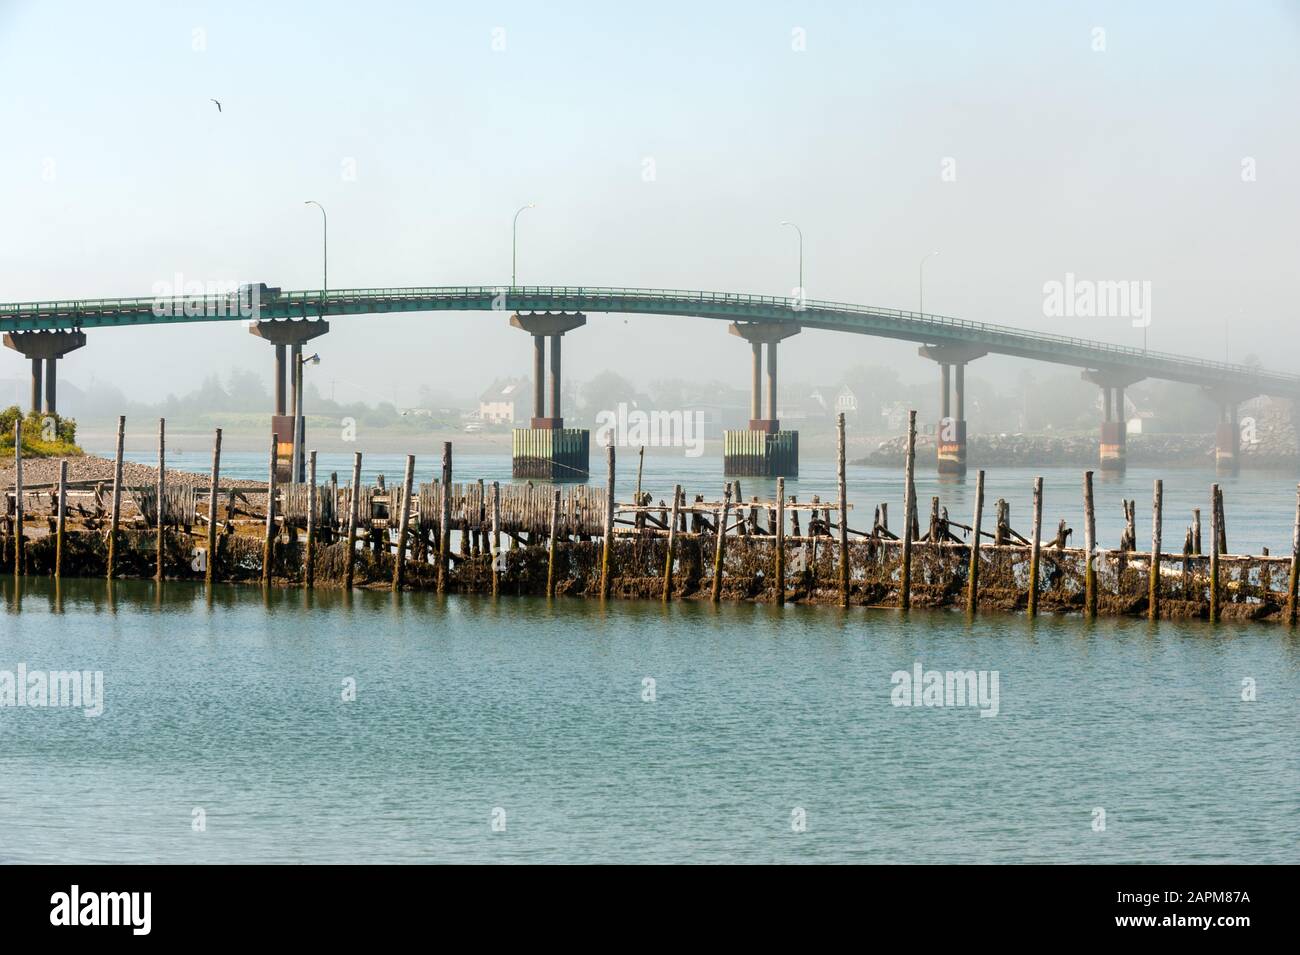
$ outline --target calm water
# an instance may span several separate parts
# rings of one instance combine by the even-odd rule
[[[103,670],[104,713],[92,719],[73,709],[0,708],[0,862],[453,861],[1300,862],[1300,641],[1280,628],[1113,621],[988,617],[804,607],[488,599],[217,589],[210,603],[199,586],[80,582],[25,581],[20,596],[6,578],[0,615],[0,668]],[[999,713],[986,719],[974,708],[907,708],[890,705],[891,675],[920,662],[926,669],[998,671]],[[1241,700],[1244,678],[1256,680],[1258,700]],[[1106,809],[1106,832],[1091,831],[1097,807]],[[206,832],[191,831],[194,809],[206,812]],[[806,812],[806,832],[792,831],[794,810]],[[341,700],[347,678],[356,679],[356,701]],[[505,832],[491,829],[497,809],[504,810]],[[655,680],[655,700],[644,700],[646,677]]]
[[[1213,469],[1131,468],[1122,476],[1094,474],[1099,543],[1117,548],[1124,523],[1122,499],[1137,500],[1138,541],[1149,541],[1153,480],[1164,480],[1164,550],[1179,552],[1194,508],[1202,509],[1203,538],[1209,539],[1210,486],[1217,482],[1223,485],[1229,549],[1237,553],[1258,553],[1266,546],[1273,554],[1290,555],[1296,507],[1297,479],[1296,473],[1245,471],[1237,476],[1216,476]],[[1053,537],[1059,518],[1075,530],[1069,544],[1083,546],[1082,469],[990,468],[985,475],[985,527],[992,521],[993,502],[1002,497],[1011,504],[1011,525],[1027,537],[1032,525],[1032,488],[1035,475],[1044,476],[1044,536]],[[689,496],[701,492],[710,501],[720,500],[724,481],[720,456],[709,454],[696,458],[666,454],[646,454],[642,487],[669,502],[674,484],[681,483]],[[902,470],[850,466],[847,476],[852,528],[869,530],[875,505],[888,502],[891,528],[901,527],[903,508]],[[951,519],[969,525],[973,516],[975,472],[962,479],[940,478],[928,457],[917,466],[918,505],[923,525],[927,522],[931,496],[939,496]],[[807,503],[815,494],[832,503],[837,497],[834,461],[804,458],[799,479],[787,481],[787,493]],[[511,481],[509,452],[454,455],[454,480]],[[223,475],[265,481],[267,464],[265,452],[223,452]],[[372,482],[381,472],[391,484],[401,483],[406,460],[403,454],[363,454],[363,481]],[[618,499],[630,501],[636,484],[637,451],[620,448],[617,472]],[[343,484],[351,478],[352,454],[318,454],[318,475],[323,483],[334,470]],[[435,480],[440,470],[441,445],[417,455],[416,482]],[[179,455],[169,451],[169,466],[204,473],[210,469],[210,450]],[[775,480],[741,479],[745,498],[775,499]],[[592,484],[604,487],[605,461],[592,459]],[[142,451],[127,458],[153,464],[155,455]]]

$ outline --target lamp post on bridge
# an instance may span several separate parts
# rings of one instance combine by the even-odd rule
[[[517,264],[517,227],[518,219],[521,213],[529,209],[535,208],[535,203],[530,202],[517,210],[513,217],[512,230],[512,273],[511,288],[516,287]]]
[[[306,357],[300,356],[294,365],[294,453],[292,453],[292,473],[296,482],[301,483],[307,479],[303,474],[306,457],[302,444],[307,437],[304,426],[305,418],[303,412],[303,365],[317,365],[321,363],[320,352]]]
[[[937,249],[926,254],[921,260],[918,269],[918,310],[921,315],[924,315],[923,300],[923,271],[925,262],[929,258],[940,254]]]
[[[798,294],[801,299],[806,297],[804,293],[804,282],[803,278],[804,274],[803,237],[802,231],[798,225],[790,221],[783,220],[780,225],[794,228],[798,234],[799,248],[799,267]]]
[[[323,205],[314,200],[307,200],[304,204],[316,206],[321,211],[323,222],[323,268],[322,307],[322,316],[328,287],[328,243],[327,245],[328,231],[327,215]]]

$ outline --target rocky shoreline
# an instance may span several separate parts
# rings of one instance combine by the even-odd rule
[[[1096,433],[1044,435],[990,433],[971,435],[968,439],[968,460],[976,467],[1039,466],[1096,466],[1098,459],[1098,437]],[[1136,434],[1126,438],[1127,464],[1140,466],[1203,467],[1215,465],[1213,434],[1152,435]],[[1241,467],[1267,469],[1300,469],[1300,456],[1292,446],[1289,450],[1278,441],[1242,445]],[[905,458],[906,436],[901,435],[882,442],[872,451],[850,463],[863,466],[902,467]],[[917,434],[918,455],[934,457],[935,441],[932,435]]]

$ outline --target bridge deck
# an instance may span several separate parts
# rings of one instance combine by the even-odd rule
[[[551,286],[465,286],[280,292],[260,302],[255,316],[239,310],[231,296],[96,299],[0,304],[0,332],[263,319],[308,318],[427,311],[578,311],[589,313],[676,315],[745,322],[794,323],[802,327],[855,333],[935,345],[960,344],[1002,354],[1086,368],[1103,369],[1254,394],[1300,398],[1300,377],[1239,364],[1208,360],[912,311],[784,297],[688,290]]]

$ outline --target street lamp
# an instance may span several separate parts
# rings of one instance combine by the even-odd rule
[[[927,253],[922,259],[918,269],[918,284],[919,306],[918,310],[921,315],[924,316],[923,299],[923,271],[924,265],[927,259],[932,256],[936,256],[940,254],[938,250]]]
[[[782,220],[781,226],[788,226],[794,228],[798,234],[799,240],[799,280],[798,285],[800,296],[803,296],[804,283],[803,280],[803,237],[802,232],[799,226],[792,222]]]
[[[535,208],[535,203],[528,203],[518,209],[514,215],[512,227],[512,275],[511,288],[516,287],[517,262],[517,225],[520,214],[525,210]]]
[[[309,356],[299,358],[293,371],[294,375],[295,413],[293,450],[292,457],[292,472],[296,481],[300,483],[305,480],[305,457],[303,445],[305,438],[305,429],[303,375],[303,366],[307,364],[319,365],[320,357],[317,352]]]
[[[323,277],[322,300],[322,313],[323,315],[324,302],[328,287],[328,246],[327,241],[328,235],[327,216],[324,207],[318,202],[314,200],[307,200],[304,204],[316,206],[321,212],[323,220]]]

